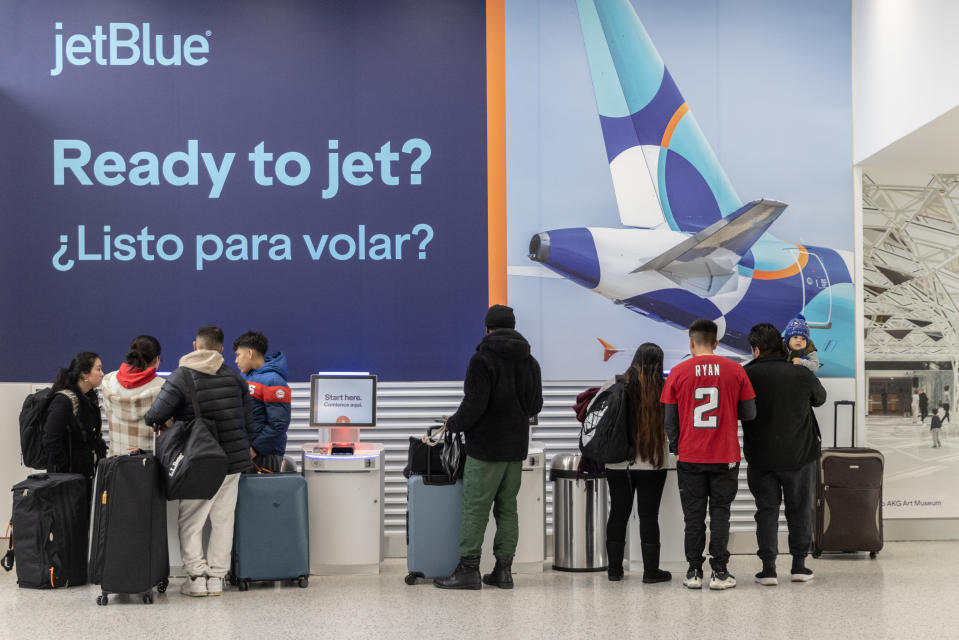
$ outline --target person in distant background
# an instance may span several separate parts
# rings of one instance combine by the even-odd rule
[[[929,413],[929,400],[924,388],[919,390],[919,406],[920,422],[924,422],[925,418]]]
[[[950,393],[950,385],[945,385],[943,389],[942,401],[941,404],[943,411],[942,422],[949,421],[949,414],[951,398]]]
[[[101,388],[108,425],[110,442],[109,455],[121,455],[137,449],[154,450],[154,430],[144,422],[143,417],[152,405],[163,385],[163,380],[156,375],[160,359],[161,348],[157,338],[147,335],[139,335],[132,340],[124,362],[118,370],[105,375]]]
[[[930,427],[933,443],[932,448],[941,448],[940,434],[941,432],[941,421],[938,415],[938,409],[933,407],[932,414],[931,427]]]

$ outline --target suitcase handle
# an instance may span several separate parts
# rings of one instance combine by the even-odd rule
[[[855,401],[849,400],[838,400],[834,402],[834,435],[833,446],[838,448],[838,409],[840,405],[846,405],[851,406],[851,447],[855,447]]]

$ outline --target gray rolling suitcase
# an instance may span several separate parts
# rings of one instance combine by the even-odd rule
[[[268,581],[293,580],[302,588],[308,587],[309,571],[309,530],[308,499],[306,479],[302,475],[293,473],[242,474],[239,482],[234,531],[233,566],[231,572],[231,582],[244,592],[252,581]]]
[[[855,403],[851,401],[837,401],[834,406],[834,444],[837,433],[835,426],[840,406],[852,406],[852,427],[851,447],[836,447],[823,449],[818,466],[816,493],[813,544],[813,556],[818,558],[823,552],[845,552],[868,551],[874,559],[883,546],[882,491],[884,457],[878,450],[855,446]]]
[[[413,475],[408,478],[407,519],[406,533],[408,574],[405,579],[406,584],[413,585],[418,578],[433,578],[450,576],[458,563],[462,507],[462,479],[452,484],[436,484],[427,482],[428,476]]]

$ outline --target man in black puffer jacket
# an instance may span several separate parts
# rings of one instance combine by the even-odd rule
[[[215,421],[217,428],[216,436],[228,459],[227,475],[215,496],[209,500],[181,500],[179,504],[179,538],[184,568],[190,576],[181,587],[181,593],[191,596],[221,595],[223,579],[229,569],[233,538],[234,515],[240,473],[251,467],[249,436],[254,429],[248,385],[237,372],[223,365],[222,349],[224,334],[218,327],[206,326],[198,330],[194,344],[194,351],[182,357],[178,368],[170,375],[144,419],[147,425],[163,424],[171,418],[180,421],[190,421],[194,416],[192,399],[189,395],[187,376],[193,377],[200,409],[204,418]],[[203,549],[203,530],[208,520],[211,528],[207,549]]]
[[[511,565],[519,534],[516,498],[520,487],[522,463],[528,453],[529,419],[540,412],[543,403],[540,366],[530,354],[530,346],[523,336],[514,330],[515,318],[511,307],[493,305],[486,315],[487,334],[470,360],[464,383],[465,396],[456,413],[447,419],[446,426],[451,432],[465,432],[467,454],[463,482],[463,503],[460,546],[461,561],[452,575],[435,581],[436,587],[457,589],[481,589],[479,562],[486,527],[492,505],[496,524],[494,543],[495,567],[492,573],[482,577],[482,583],[512,589]]]
[[[752,327],[749,337],[755,359],[743,367],[756,393],[756,417],[751,420],[743,420],[743,452],[748,464],[747,479],[757,507],[756,513],[758,552],[764,567],[754,578],[762,585],[778,585],[775,563],[778,553],[778,524],[780,504],[784,503],[789,534],[788,542],[792,559],[791,580],[804,582],[813,579],[813,572],[804,565],[812,535],[812,503],[816,471],[821,449],[821,436],[813,409],[826,401],[826,390],[810,369],[786,361],[782,341],[775,326],[765,323]]]

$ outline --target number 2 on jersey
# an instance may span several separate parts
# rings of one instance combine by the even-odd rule
[[[704,399],[707,401],[702,404],[697,405],[694,409],[694,417],[693,426],[696,428],[708,428],[715,429],[718,425],[718,417],[715,412],[708,416],[704,415],[718,409],[719,405],[719,389],[716,387],[699,387],[695,389],[694,396],[695,400],[699,401]]]

